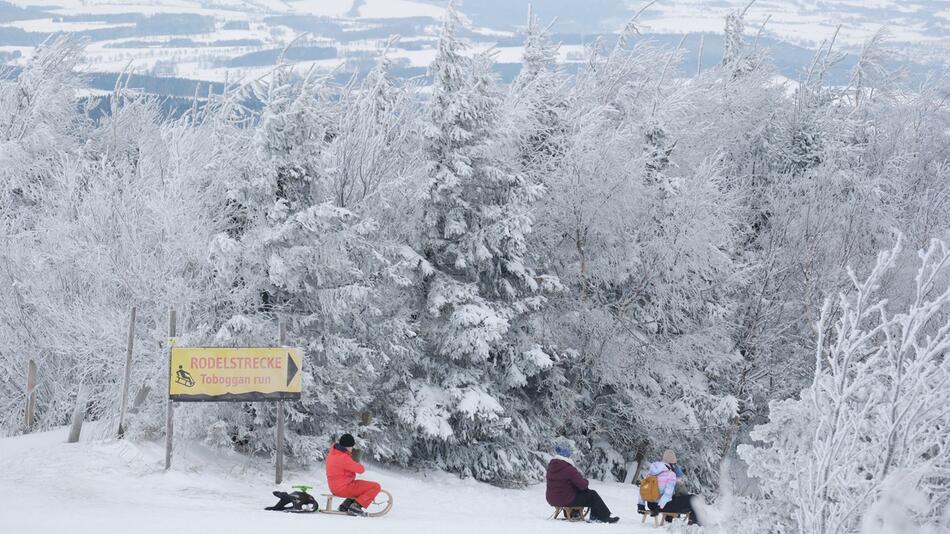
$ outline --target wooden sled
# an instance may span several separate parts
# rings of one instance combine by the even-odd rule
[[[555,507],[555,511],[552,519],[559,519],[559,516],[563,514],[563,518],[560,519],[570,522],[586,522],[590,509],[587,507]]]
[[[672,521],[668,523],[671,527],[674,521],[681,519],[685,522],[688,520],[688,514],[684,513],[670,512],[659,511],[654,517],[654,527],[662,527],[666,522],[667,517],[671,518]],[[637,511],[643,516],[642,523],[646,523],[648,517],[650,517],[651,512],[648,507],[643,511]]]
[[[375,500],[366,509],[366,517],[379,517],[384,515],[389,512],[393,504],[393,496],[387,490],[381,490]],[[326,506],[319,512],[322,513],[337,515],[345,515],[349,516],[350,514],[336,510],[332,502],[336,496],[332,494],[322,494],[326,499]]]

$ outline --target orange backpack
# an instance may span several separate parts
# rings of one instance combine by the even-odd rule
[[[659,500],[660,496],[658,481],[657,477],[654,474],[643,479],[640,484],[640,498],[648,502],[654,502]]]

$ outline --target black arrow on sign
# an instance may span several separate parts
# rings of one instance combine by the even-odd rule
[[[286,384],[288,387],[293,380],[297,373],[299,369],[289,352],[287,355],[287,382]]]

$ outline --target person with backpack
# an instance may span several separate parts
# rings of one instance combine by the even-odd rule
[[[597,492],[589,488],[589,481],[583,477],[571,459],[572,451],[567,446],[555,446],[555,455],[548,464],[546,476],[546,501],[553,507],[589,507],[592,520],[607,523],[616,523],[620,517],[611,516],[611,512]]]
[[[661,461],[669,466],[676,476],[678,483],[684,476],[684,472],[677,462],[677,458],[674,451],[670,449],[666,449],[663,454]]]
[[[684,477],[685,479],[684,471],[681,466],[677,463],[677,458],[673,450],[668,449],[664,451],[661,461],[669,466],[676,476],[674,495],[688,494],[686,487]]]
[[[365,467],[352,458],[352,451],[355,445],[355,438],[349,434],[343,434],[329,452],[326,462],[326,472],[329,489],[332,494],[346,499],[338,510],[353,515],[365,515],[365,508],[370,505],[381,490],[380,484],[371,481],[357,480],[355,475],[365,473]]]
[[[637,506],[638,513],[645,514],[649,508],[650,515],[655,515],[661,512],[665,512],[686,514],[690,524],[699,524],[692,505],[693,494],[676,494],[676,485],[678,476],[682,476],[682,470],[677,466],[675,453],[671,450],[665,450],[663,456],[662,461],[649,464],[647,476],[640,482],[640,500]]]

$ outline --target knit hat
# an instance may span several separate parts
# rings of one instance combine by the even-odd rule
[[[677,463],[677,459],[675,454],[673,450],[668,449],[663,452],[662,458],[662,462],[668,464],[673,464]]]
[[[571,449],[567,446],[558,445],[554,447],[554,452],[558,455],[566,458],[570,458],[572,454]]]
[[[355,439],[351,434],[345,433],[339,438],[338,442],[340,446],[347,447],[355,447]]]

